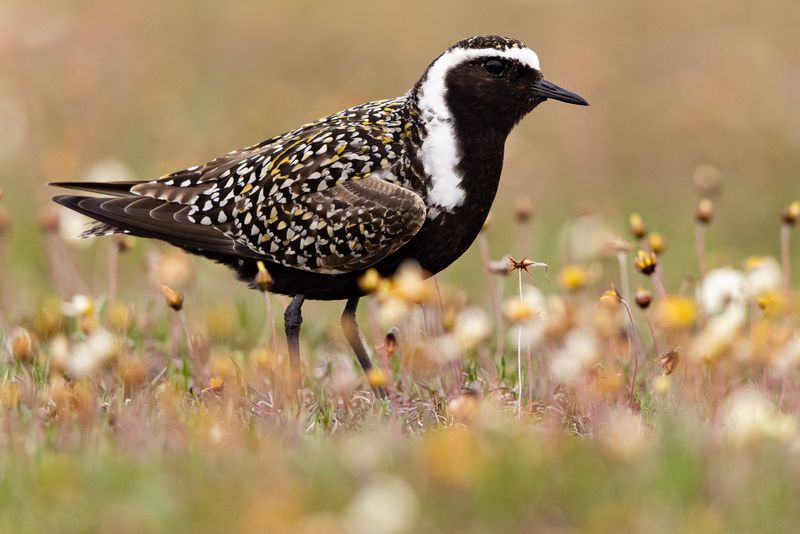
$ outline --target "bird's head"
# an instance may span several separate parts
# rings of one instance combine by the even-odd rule
[[[476,36],[458,42],[433,61],[412,90],[415,95],[424,118],[435,120],[453,120],[468,121],[477,128],[499,128],[507,132],[537,105],[549,99],[584,106],[589,103],[580,96],[544,79],[540,70],[539,59],[535,52],[517,40],[499,36]]]

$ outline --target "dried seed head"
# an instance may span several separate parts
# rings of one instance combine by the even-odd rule
[[[611,309],[615,309],[623,301],[619,293],[615,287],[611,287],[611,288],[607,290],[601,295],[600,300],[601,304],[605,307]]]
[[[499,260],[492,260],[488,261],[486,267],[489,273],[500,276],[505,276],[512,272],[513,268],[508,255]]]
[[[530,221],[533,215],[533,211],[532,204],[529,198],[525,196],[517,199],[514,206],[514,212],[516,221],[521,224],[524,224]]]
[[[642,217],[638,212],[632,212],[629,217],[629,227],[632,234],[636,239],[641,239],[646,235],[647,231],[646,226]]]
[[[385,336],[383,346],[385,351],[388,358],[392,358],[397,351],[398,345],[399,330],[397,327],[393,327],[389,329]]]
[[[558,279],[561,287],[569,291],[576,291],[582,288],[587,284],[589,277],[589,272],[585,267],[577,265],[568,265],[561,269]]]
[[[369,268],[361,277],[358,282],[360,288],[367,293],[371,293],[377,290],[380,285],[381,281],[381,277],[377,270],[373,268]]]
[[[123,332],[130,328],[133,319],[133,313],[128,305],[120,301],[113,301],[108,304],[106,312],[109,324],[114,331]]]
[[[658,262],[656,254],[654,252],[650,251],[639,250],[634,260],[634,266],[638,271],[647,276],[652,275],[656,268]]]
[[[257,263],[257,273],[254,280],[256,286],[259,290],[263,292],[267,292],[271,286],[273,281],[262,260],[258,260]]]
[[[377,367],[374,367],[369,369],[366,373],[366,378],[369,385],[374,388],[378,388],[383,387],[386,383],[386,375],[383,370]]]
[[[695,217],[696,221],[701,224],[708,224],[712,221],[714,214],[714,206],[712,201],[708,198],[704,198],[699,201],[696,212]]]
[[[665,239],[662,234],[656,232],[652,232],[648,234],[647,239],[648,246],[651,251],[657,255],[661,255],[664,251],[666,247]]]
[[[636,304],[642,309],[647,309],[650,305],[652,301],[652,294],[648,291],[640,287],[636,292],[635,297]]]
[[[21,362],[27,362],[31,360],[33,355],[33,340],[31,335],[27,329],[18,326],[12,333],[8,342],[10,352],[14,360]]]
[[[792,226],[796,225],[800,217],[800,201],[795,201],[790,204],[783,212],[782,217],[783,223]]]
[[[48,208],[39,213],[38,224],[39,228],[42,233],[57,233],[59,230],[59,219],[58,214],[55,209]]]
[[[164,296],[168,305],[175,311],[179,311],[182,309],[184,298],[182,293],[167,286],[163,285],[161,289],[162,293]]]
[[[119,252],[123,253],[128,251],[134,247],[135,243],[135,239],[133,236],[125,234],[118,234],[114,236],[114,242]]]
[[[538,262],[528,259],[524,257],[520,260],[516,260],[512,257],[508,257],[509,266],[512,271],[520,269],[530,273],[529,268],[535,268],[540,267],[544,268],[546,274],[548,269],[548,265],[544,263]]]
[[[676,348],[658,356],[655,360],[656,364],[660,366],[664,371],[664,375],[670,375],[674,370],[678,364],[680,359],[678,349]]]
[[[131,356],[131,357],[122,358],[119,363],[119,369],[122,379],[127,386],[131,387],[139,385],[145,381],[147,373],[147,368],[143,360],[138,357]]]

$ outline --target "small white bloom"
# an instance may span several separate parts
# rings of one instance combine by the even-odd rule
[[[726,435],[731,442],[738,446],[747,445],[762,438],[787,439],[796,433],[796,420],[792,416],[778,412],[770,401],[760,392],[752,387],[745,387],[731,394],[726,407],[723,418],[724,428]]]
[[[75,345],[69,353],[66,365],[66,370],[69,375],[75,378],[84,378],[91,375],[106,362],[112,357],[116,349],[116,341],[113,335],[109,331],[102,328],[97,328],[86,340]]]
[[[85,248],[91,245],[95,241],[91,239],[76,239],[77,236],[84,232],[92,221],[92,219],[84,215],[62,206],[57,206],[58,221],[58,229],[59,237],[68,245],[78,248]]]
[[[65,315],[72,317],[84,317],[94,315],[96,309],[94,299],[88,296],[80,294],[75,294],[70,301],[63,303],[62,310]]]
[[[721,313],[710,318],[703,330],[698,335],[693,342],[691,353],[696,357],[704,359],[713,359],[729,347],[736,340],[739,330],[744,326],[747,315],[746,306],[742,303],[732,303]]]
[[[731,268],[725,267],[709,271],[698,289],[698,299],[704,312],[711,315],[720,313],[730,305],[744,306],[747,290],[747,279],[743,273]]]
[[[756,298],[766,293],[774,291],[780,290],[782,286],[782,275],[781,268],[777,260],[773,257],[762,257],[748,260],[748,268],[746,272],[747,288],[748,296],[752,298]]]
[[[598,358],[597,340],[595,334],[587,329],[576,329],[569,332],[566,337],[563,348],[558,351],[550,363],[549,374],[555,381],[565,383],[572,382],[581,376]]]
[[[473,350],[489,337],[492,329],[490,321],[485,311],[476,307],[472,307],[464,310],[460,313],[457,319],[454,332],[456,341],[461,349],[467,351]]]
[[[418,505],[418,499],[413,489],[408,482],[395,476],[382,475],[370,483],[355,495],[346,512],[349,531],[358,534],[365,533],[401,534],[411,531],[416,520]]]

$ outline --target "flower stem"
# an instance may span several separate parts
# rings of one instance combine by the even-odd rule
[[[790,247],[790,233],[791,229],[790,224],[782,223],[780,233],[780,242],[782,267],[784,282],[784,291],[787,305],[789,305],[791,296],[792,283]]]

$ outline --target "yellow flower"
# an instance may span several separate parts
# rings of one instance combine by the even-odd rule
[[[107,312],[107,317],[110,325],[114,330],[119,332],[126,331],[130,326],[133,320],[133,314],[127,304],[119,301],[113,301],[108,305]]]
[[[258,270],[254,280],[256,286],[260,291],[264,292],[268,291],[273,281],[263,262],[259,260],[257,263],[257,268]]]
[[[690,328],[695,323],[698,313],[697,306],[694,301],[686,297],[675,295],[669,295],[659,303],[656,309],[656,320],[659,325],[666,330],[676,331]]]
[[[794,226],[800,218],[800,201],[795,201],[790,204],[784,211],[782,217],[784,223],[791,226]]]
[[[770,291],[764,293],[757,297],[756,301],[759,307],[767,317],[774,318],[781,314],[785,306],[785,300],[782,294],[776,291]]]
[[[655,271],[658,262],[656,254],[654,252],[650,251],[639,250],[634,261],[634,265],[637,270],[643,274],[650,276]]]
[[[14,359],[15,360],[21,362],[27,362],[33,357],[33,340],[31,335],[26,328],[18,327],[12,333],[8,341],[9,351]]]
[[[647,234],[646,226],[642,217],[638,212],[632,212],[629,217],[629,227],[633,236],[637,239],[643,238]]]
[[[358,283],[360,288],[367,293],[371,293],[377,290],[380,284],[381,280],[380,275],[376,269],[371,268],[366,271],[364,275],[360,278]]]
[[[183,305],[184,298],[182,293],[171,288],[165,285],[164,284],[161,288],[162,293],[164,296],[168,305],[176,311],[180,311]]]
[[[697,222],[701,224],[706,224],[710,223],[713,218],[714,212],[714,206],[712,201],[708,198],[704,198],[699,201],[696,212],[695,217]]]
[[[647,240],[649,249],[658,256],[663,253],[666,247],[666,242],[664,236],[659,233],[653,232],[648,235]]]
[[[515,297],[506,300],[503,306],[503,313],[507,320],[512,324],[517,324],[533,317],[539,310],[537,310],[524,298]]]
[[[214,376],[209,379],[209,389],[216,393],[221,393],[224,388],[224,378],[218,376]]]
[[[377,367],[374,367],[369,369],[366,373],[366,378],[368,383],[371,387],[376,388],[383,387],[386,383],[386,375],[383,370]]]
[[[658,394],[664,394],[668,393],[671,389],[672,385],[672,381],[668,376],[664,375],[659,375],[653,380],[652,387],[654,392]]]
[[[559,285],[563,288],[570,291],[577,291],[586,285],[589,277],[587,269],[585,267],[577,265],[567,265],[560,270],[559,277]]]
[[[393,283],[392,294],[400,298],[409,303],[419,304],[431,299],[434,295],[431,285],[426,282],[427,275],[420,266],[414,263],[405,263],[400,268],[395,275],[393,279]]]
[[[600,298],[600,301],[602,305],[610,309],[615,309],[620,303],[622,299],[619,293],[616,288],[612,287],[604,292]]]

